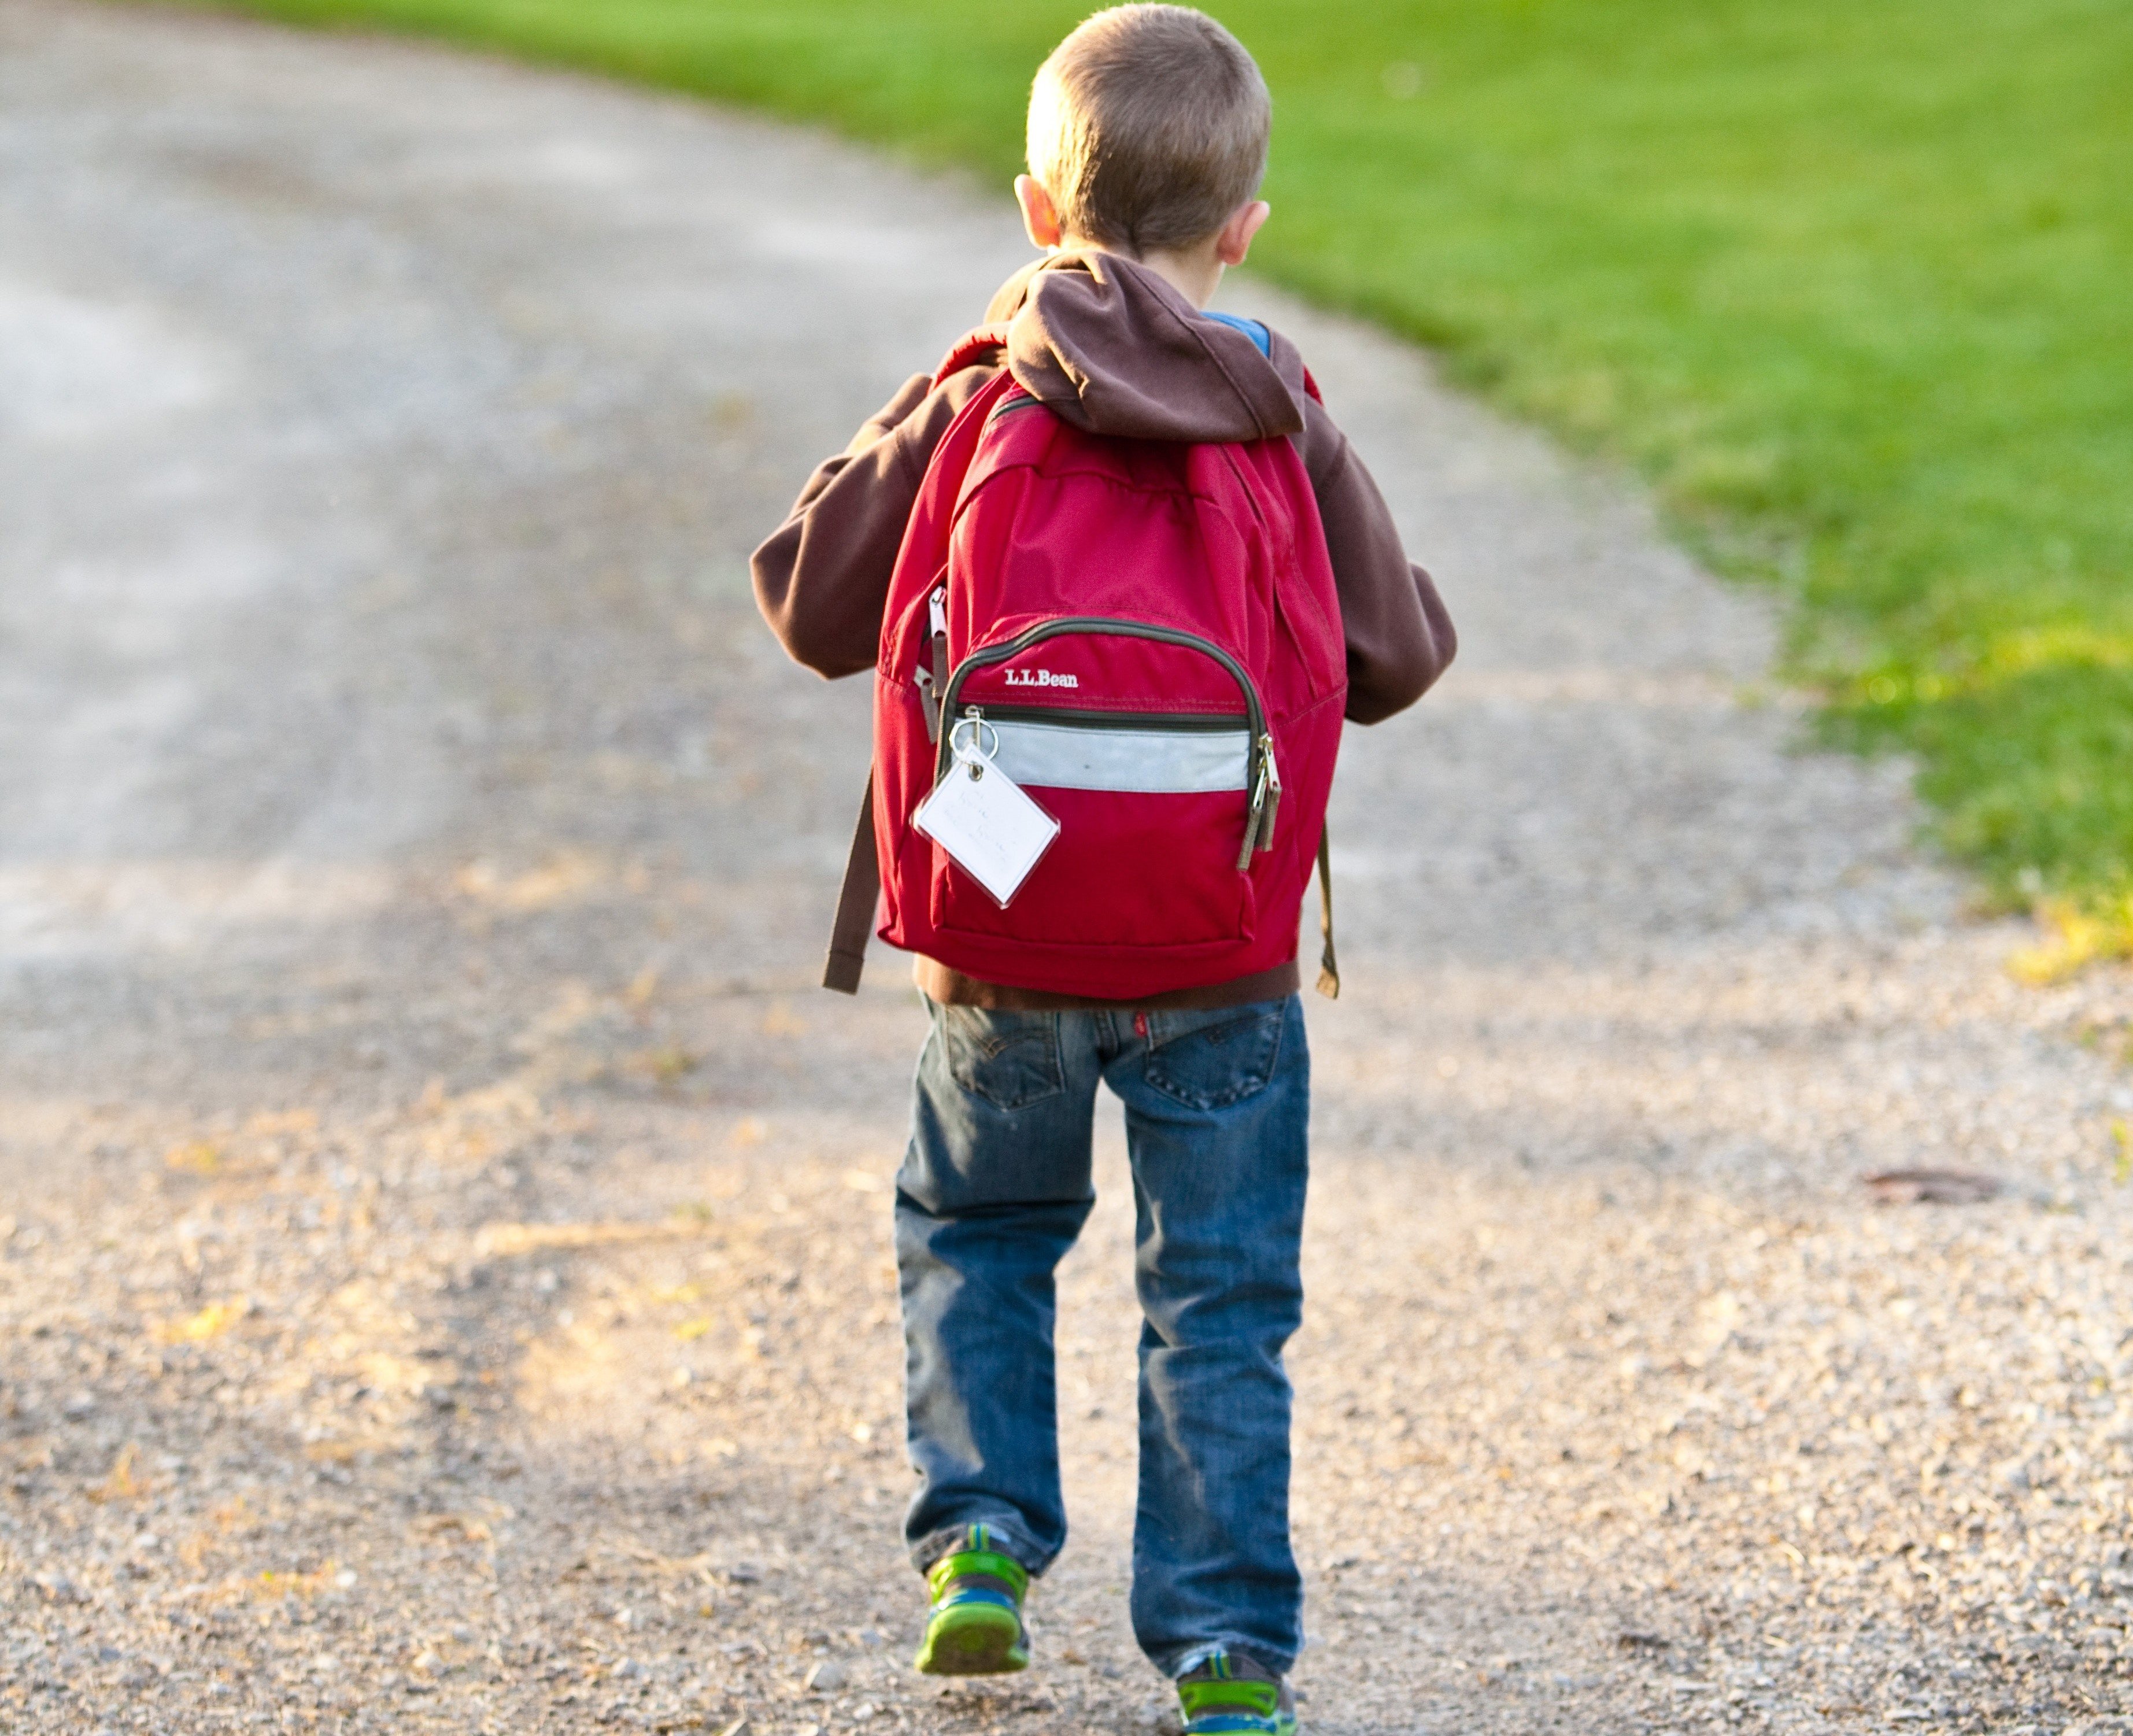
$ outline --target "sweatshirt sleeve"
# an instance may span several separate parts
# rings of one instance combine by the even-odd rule
[[[876,663],[882,619],[896,557],[932,451],[961,407],[992,376],[990,368],[963,369],[934,389],[927,375],[915,375],[857,433],[844,451],[823,461],[811,475],[785,521],[751,556],[751,573],[758,606],[790,657],[832,679],[871,668]]]
[[[1373,479],[1327,411],[1314,399],[1307,402],[1302,451],[1319,505],[1341,609],[1349,686],[1346,716],[1365,724],[1378,722],[1413,704],[1453,661],[1457,633],[1430,574],[1408,562],[1390,514]]]

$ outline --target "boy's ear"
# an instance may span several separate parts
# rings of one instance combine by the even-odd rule
[[[1270,215],[1271,207],[1265,200],[1254,200],[1240,207],[1216,234],[1216,254],[1225,267],[1240,266],[1245,261],[1251,242]]]
[[[1063,234],[1055,205],[1047,190],[1033,177],[1026,174],[1016,177],[1014,186],[1028,238],[1035,247],[1047,250],[1061,245]]]

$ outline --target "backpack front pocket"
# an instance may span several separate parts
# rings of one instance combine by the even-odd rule
[[[1232,945],[1253,935],[1252,856],[1270,839],[1279,785],[1259,694],[1236,658],[1202,637],[1163,625],[1104,618],[1065,617],[1042,621],[963,659],[946,684],[939,772],[951,764],[950,731],[971,724],[989,759],[1060,823],[1058,837],[1004,908],[937,848],[932,862],[932,916],[936,928],[1039,947],[1179,949]]]
[[[1228,840],[1243,827],[1246,803],[1244,791],[1198,793],[1038,787],[1028,793],[1061,823],[1058,837],[1004,908],[936,845],[933,853],[932,919],[937,928],[1042,946],[1161,948],[1235,943],[1252,935],[1252,882],[1238,870]]]

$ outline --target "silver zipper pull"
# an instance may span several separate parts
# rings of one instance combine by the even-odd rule
[[[1262,776],[1265,791],[1264,813],[1258,832],[1258,847],[1262,851],[1271,850],[1282,792],[1282,786],[1270,734],[1260,738]]]
[[[928,598],[930,673],[922,666],[915,676],[921,690],[930,740],[938,742],[949,678],[946,606],[947,593],[945,585],[932,591]]]
[[[1251,858],[1259,839],[1269,788],[1267,768],[1263,760],[1259,768],[1251,796],[1243,843],[1237,862],[1237,869],[1240,873],[1249,872]]]
[[[937,742],[940,732],[941,711],[939,697],[934,691],[930,671],[922,665],[915,672],[913,678],[919,692],[929,742]]]

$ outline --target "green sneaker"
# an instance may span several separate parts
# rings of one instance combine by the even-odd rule
[[[943,1676],[991,1675],[1023,1671],[1029,1663],[1028,1637],[1020,1614],[1029,1576],[1020,1563],[992,1546],[992,1531],[983,1524],[970,1526],[963,1546],[938,1560],[926,1574],[932,1603],[923,1641],[913,1662],[921,1673]]]
[[[1287,1684],[1244,1653],[1217,1651],[1176,1682],[1187,1736],[1295,1736],[1298,1728],[1292,1692]]]

